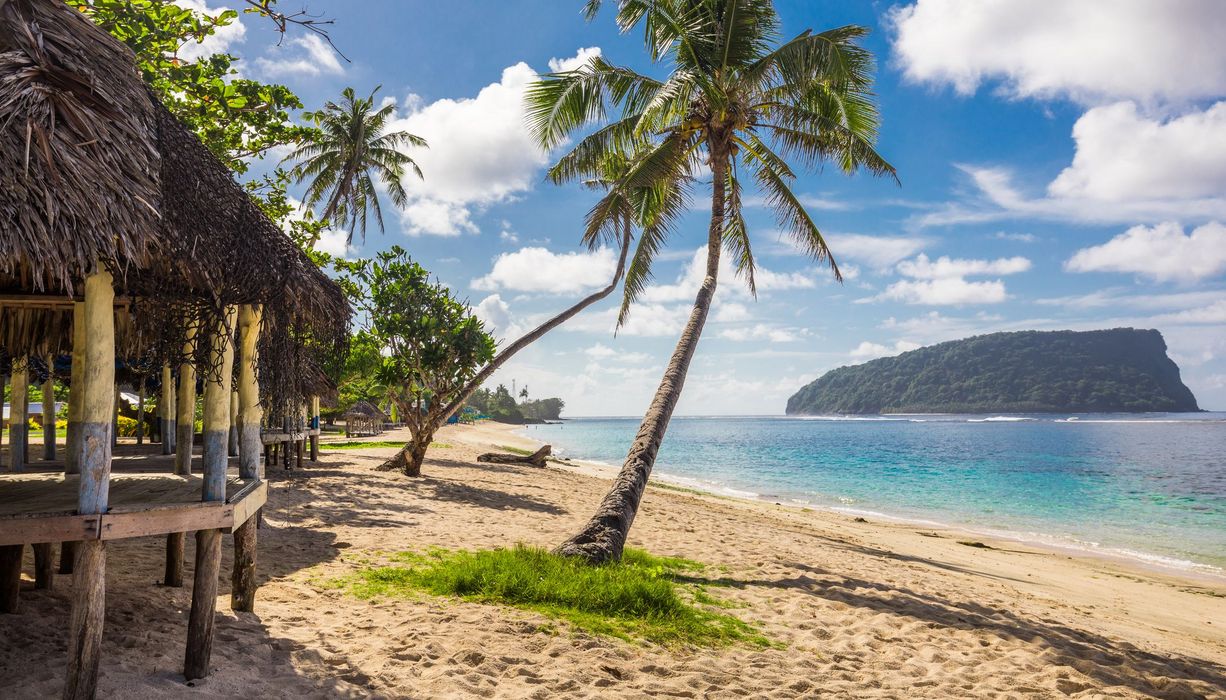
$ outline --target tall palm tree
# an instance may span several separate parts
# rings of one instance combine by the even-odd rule
[[[401,181],[408,168],[420,178],[422,174],[416,162],[402,150],[407,147],[429,147],[424,139],[404,131],[385,133],[386,126],[394,111],[394,103],[375,110],[374,101],[379,85],[367,98],[357,98],[353,88],[344,88],[340,103],[328,101],[323,109],[306,115],[320,128],[321,135],[317,140],[302,144],[284,160],[299,161],[290,173],[298,183],[310,179],[304,204],[309,210],[324,203],[319,219],[348,229],[347,243],[351,243],[358,227],[365,236],[368,211],[373,209],[380,231],[385,229],[376,187],[376,180],[385,187],[397,208],[407,205],[407,194]]]
[[[855,43],[868,33],[864,27],[849,26],[818,33],[806,31],[780,44],[778,17],[770,0],[618,0],[617,21],[624,32],[642,24],[651,59],[673,67],[666,79],[657,80],[596,57],[575,70],[546,75],[529,89],[529,120],[542,147],[556,147],[575,131],[616,111],[616,118],[584,138],[550,172],[555,179],[565,179],[588,170],[595,161],[633,141],[646,141],[646,149],[623,177],[619,186],[648,189],[710,176],[711,204],[705,274],[691,313],[618,477],[591,520],[556,551],[598,562],[619,559],[703,329],[716,288],[721,253],[727,249],[738,272],[754,292],[754,259],[742,210],[741,173],[748,171],[784,230],[814,259],[828,262],[835,279],[842,279],[821,232],[790,187],[796,176],[786,160],[791,156],[810,167],[829,160],[849,174],[863,168],[874,174],[895,177],[895,169],[874,150],[879,118],[872,92],[873,55]],[[649,278],[651,263],[669,228],[655,227],[642,233],[628,271],[620,323]],[[588,0],[585,7],[590,20],[601,7],[601,0]]]

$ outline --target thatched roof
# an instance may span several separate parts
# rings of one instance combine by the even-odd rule
[[[228,305],[248,303],[264,305],[266,343],[283,346],[285,338],[269,336],[294,330],[295,353],[274,346],[261,356],[261,365],[276,381],[261,380],[279,402],[318,388],[320,355],[346,341],[351,310],[343,294],[254,203],[224,165],[158,102],[142,81],[130,51],[61,0],[0,0],[0,294],[39,293],[61,298],[75,295],[82,277],[102,263],[115,274],[117,295],[128,299],[127,313],[117,313],[120,355],[160,361],[180,361],[186,326],[217,323]],[[0,302],[0,344],[12,354],[67,352],[71,345],[71,313],[64,305]]]
[[[365,400],[360,400],[353,405],[342,417],[347,420],[353,418],[363,418],[387,421],[387,416],[381,410],[371,403]]]

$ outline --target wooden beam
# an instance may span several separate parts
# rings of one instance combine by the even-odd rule
[[[100,515],[107,511],[111,462],[111,415],[115,365],[114,318],[114,295],[112,275],[100,266],[100,270],[86,277],[84,310],[86,347],[85,352],[84,393],[80,428],[82,447],[78,513],[85,515]],[[69,652],[68,672],[63,698],[93,698],[96,690],[102,638],[105,606],[106,543],[100,540],[85,540],[78,547],[74,572],[68,648]]]
[[[239,366],[238,389],[239,399],[238,420],[239,442],[239,473],[242,478],[264,478],[260,457],[262,444],[260,430],[262,415],[257,377],[258,357],[258,341],[262,319],[262,307],[255,305],[242,305],[239,311]]]
[[[230,521],[220,526],[235,528],[239,527],[255,514],[267,501],[267,482],[260,481],[252,484],[249,491],[245,488],[243,494],[237,494],[231,502],[232,509]]]
[[[48,354],[43,358],[48,367],[47,378],[42,384],[43,404],[42,409],[43,437],[44,446],[42,458],[46,461],[52,461],[56,459],[56,438],[55,391],[54,366],[54,358],[53,354]]]
[[[42,541],[56,541],[68,543],[88,539],[98,539],[101,517],[97,515],[70,515],[66,516],[36,517],[19,517],[0,519],[0,546],[32,543]],[[71,570],[60,573],[73,573]]]
[[[75,303],[80,303],[84,299],[65,296],[30,294],[0,294],[0,307],[45,309],[52,310],[72,310]],[[131,300],[127,297],[118,296],[114,299],[113,304],[117,308],[130,306]]]
[[[221,503],[201,503],[119,513],[108,514],[102,519],[101,540],[112,540],[163,534],[179,534],[200,529],[216,529],[232,527],[233,505]]]

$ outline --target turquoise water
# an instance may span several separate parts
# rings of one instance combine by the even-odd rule
[[[673,419],[654,471],[657,478],[719,492],[777,502],[939,523],[983,532],[1137,558],[1156,564],[1226,574],[1226,413],[1195,414],[978,416],[924,415],[841,418],[727,417]],[[524,427],[523,435],[554,445],[557,454],[620,465],[638,425],[638,418],[572,419],[560,424]]]

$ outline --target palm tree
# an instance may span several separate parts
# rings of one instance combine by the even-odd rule
[[[627,150],[611,149],[574,170],[574,179],[581,179],[585,187],[606,192],[589,213],[581,243],[592,251],[604,246],[616,245],[620,255],[610,283],[554,316],[501,350],[442,411],[442,422],[459,411],[474,392],[514,355],[586,308],[607,297],[616,289],[624,274],[635,226],[642,227],[644,238],[655,239],[664,234],[658,227],[670,225],[673,218],[668,212],[678,210],[676,186],[672,183],[659,184],[650,188],[635,188],[624,184],[623,179],[635,163],[635,156],[626,154],[634,147],[628,141]],[[402,469],[411,454],[407,446],[382,465],[379,470]]]
[[[381,85],[366,98],[357,98],[352,88],[344,88],[340,104],[329,100],[323,109],[306,115],[320,128],[320,138],[301,145],[284,160],[299,161],[290,173],[298,183],[310,179],[304,204],[309,210],[324,203],[319,219],[348,229],[347,243],[352,243],[354,233],[359,227],[364,238],[368,211],[373,209],[380,231],[385,229],[375,183],[376,179],[386,188],[395,206],[404,208],[408,198],[401,179],[409,168],[421,179],[422,174],[416,162],[402,150],[408,146],[428,148],[424,139],[404,131],[383,133],[394,110],[394,104],[390,103],[376,110],[373,100]]]
[[[618,0],[617,21],[624,32],[642,24],[650,57],[674,68],[665,80],[657,80],[596,57],[575,70],[544,76],[529,89],[529,118],[540,144],[549,149],[562,143],[571,133],[617,110],[617,118],[584,138],[550,172],[555,179],[565,180],[633,141],[648,143],[620,182],[621,187],[648,188],[711,177],[711,209],[704,277],[688,320],[617,479],[589,522],[555,551],[597,563],[619,559],[703,329],[716,288],[721,253],[726,248],[738,272],[754,292],[754,259],[742,210],[741,173],[748,171],[784,230],[814,259],[828,262],[836,280],[842,277],[819,229],[789,186],[796,176],[786,160],[792,156],[808,167],[831,160],[848,174],[861,169],[896,178],[895,171],[874,149],[879,118],[871,90],[873,55],[856,44],[868,31],[854,25],[817,33],[807,31],[779,44],[779,19],[770,0]],[[643,231],[628,271],[620,323],[649,278],[651,263],[670,228],[660,225]],[[601,0],[587,0],[586,11],[590,20],[601,7]]]

